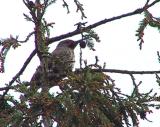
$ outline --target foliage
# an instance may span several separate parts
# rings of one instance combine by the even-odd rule
[[[19,85],[15,86],[15,90],[20,93],[20,100],[16,101],[12,96],[6,96],[5,101],[3,101],[3,105],[1,107],[1,113],[0,125],[20,126],[36,127],[40,126],[44,122],[41,119],[43,115],[47,116],[51,120],[51,125],[55,122],[57,122],[57,126],[63,127],[74,126],[80,127],[87,126],[93,127],[97,126],[112,127],[122,127],[125,125],[128,127],[131,125],[128,119],[131,119],[134,126],[138,126],[139,121],[138,116],[142,119],[147,119],[147,113],[152,113],[149,107],[155,107],[159,110],[159,105],[156,105],[152,102],[159,101],[157,94],[153,94],[152,90],[147,93],[138,93],[138,87],[135,87],[131,95],[126,95],[121,92],[120,88],[117,88],[115,84],[113,79],[109,76],[102,72],[98,72],[94,71],[95,67],[99,69],[100,66],[94,65],[90,65],[78,71],[71,73],[68,77],[57,84],[61,91],[61,92],[55,94],[51,93],[46,94],[42,92],[36,92],[30,89],[25,82],[19,83]]]
[[[138,41],[140,41],[140,45],[139,43],[140,49],[142,49],[142,45],[144,42],[143,38],[144,34],[144,31],[145,29],[148,25],[154,28],[155,28],[159,29],[157,30],[160,31],[160,19],[153,16],[152,15],[147,9],[144,13],[144,19],[140,22],[138,30],[135,32],[137,32],[136,36],[138,36],[137,42]]]
[[[10,38],[5,39],[1,40],[0,44],[2,47],[1,51],[0,52],[0,64],[1,62],[0,67],[0,72],[2,72],[3,74],[4,70],[4,64],[6,56],[11,47],[13,47],[15,49],[21,45],[19,44],[17,38],[18,40],[18,37],[14,38],[13,39],[12,35],[10,35]]]

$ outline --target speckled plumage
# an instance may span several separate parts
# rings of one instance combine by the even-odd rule
[[[49,83],[49,85],[54,86],[56,82],[65,77],[66,77],[67,73],[71,72],[73,68],[75,60],[74,51],[74,49],[77,45],[77,43],[71,40],[64,40],[59,43],[56,48],[51,54],[51,56],[48,60],[48,65],[47,76]],[[42,84],[42,77],[41,79],[42,73],[42,66],[40,65],[37,69],[33,76],[31,80],[31,85],[37,86],[41,86]]]

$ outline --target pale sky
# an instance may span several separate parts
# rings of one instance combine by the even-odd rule
[[[155,29],[148,27],[145,32],[144,40],[145,42],[141,51],[139,49],[139,42],[136,42],[137,38],[135,35],[138,28],[139,23],[142,19],[144,15],[137,15],[133,16],[114,21],[103,25],[96,28],[95,31],[99,34],[101,42],[95,44],[95,52],[84,49],[83,54],[83,58],[87,59],[88,63],[93,63],[96,54],[99,58],[101,64],[106,63],[106,68],[132,70],[159,70],[160,66],[157,57],[156,52],[160,50],[160,45],[159,43],[160,39],[159,32]],[[14,36],[19,35],[19,38],[23,40],[25,36],[33,30],[33,26],[31,23],[24,20],[23,13],[28,13],[27,9],[26,9],[21,0],[2,0],[0,6],[0,14],[1,18],[0,23],[0,39],[5,38],[10,36],[10,34]],[[120,0],[122,1],[114,0],[80,0],[84,5],[85,12],[88,18],[83,20],[84,22],[88,21],[88,25],[96,22],[106,18],[110,18],[116,16],[132,11],[144,5],[145,0]],[[50,6],[45,16],[48,20],[48,22],[55,22],[54,28],[50,31],[52,36],[60,35],[76,29],[75,24],[81,21],[81,14],[74,11],[76,10],[75,5],[71,1],[69,5],[71,13],[68,15],[66,9],[62,7],[62,3],[61,0],[57,0],[57,4]],[[24,44],[15,51],[11,50],[8,55],[5,65],[5,73],[0,75],[0,84],[4,84],[9,82],[12,78],[22,66],[26,58],[27,58],[34,48],[34,44],[31,38],[27,44]],[[122,91],[129,94],[132,90],[132,81],[128,75],[109,74],[115,80],[118,87],[122,88]],[[156,80],[154,75],[139,75],[134,77],[136,77],[136,81],[138,82],[142,80],[141,91],[147,92],[152,88],[159,90],[156,84]],[[160,127],[160,117],[158,114],[159,112],[156,110],[153,115],[148,115],[148,119],[153,121],[153,124],[146,121],[140,121],[140,127]],[[21,77],[22,80],[27,80],[29,81],[31,77],[39,63],[37,58],[35,57],[29,65],[25,72]],[[160,4],[159,4],[151,9],[150,10],[155,16],[160,17]],[[75,67],[79,67],[78,61],[79,53],[78,47],[75,52],[76,54],[77,62]],[[57,43],[51,45],[50,51],[52,51]],[[72,38],[73,39],[79,39],[80,35]]]

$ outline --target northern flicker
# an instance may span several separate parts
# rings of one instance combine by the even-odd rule
[[[80,43],[80,41],[66,40],[62,41],[57,45],[57,46],[55,50],[51,53],[51,57],[48,58],[48,64],[47,77],[50,84],[50,85],[54,85],[55,82],[64,78],[67,74],[68,73],[72,71],[74,64],[75,61],[74,50],[78,43]],[[41,79],[42,73],[42,66],[40,65],[37,69],[31,80],[31,85],[38,86],[42,85],[42,77]]]

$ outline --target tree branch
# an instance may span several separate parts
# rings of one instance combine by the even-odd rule
[[[134,15],[139,14],[140,14],[145,10],[151,7],[160,1],[156,0],[154,1],[150,4],[143,6],[145,7],[139,8],[131,12],[117,16],[107,19],[105,19],[95,23],[83,28],[84,31],[88,29],[92,29],[104,24],[109,22],[123,18]],[[79,34],[83,31],[81,29],[77,29],[73,31],[65,34],[61,35],[51,38],[48,39],[48,43],[51,44],[52,42],[59,41],[66,38],[71,37],[75,35]]]
[[[127,70],[113,69],[91,69],[95,72],[104,72],[113,73],[126,74],[131,75],[131,76],[133,81],[133,76],[132,75],[135,74],[139,74],[137,75],[144,74],[160,74],[160,71],[131,71]],[[0,90],[1,91],[7,90],[5,92],[9,90],[9,89],[13,89],[15,88],[10,85],[20,76],[18,75],[21,75],[27,66],[30,60],[32,59],[33,55],[32,53],[25,63],[21,70],[17,73],[15,77],[14,76],[12,80],[7,87],[1,87]],[[79,69],[75,70],[78,72],[79,72]],[[28,84],[25,85],[28,86]],[[135,84],[134,82],[133,84]]]
[[[25,40],[21,41],[19,41],[17,42],[23,43],[27,42],[31,36],[36,32],[34,31],[30,33],[29,33]]]
[[[27,59],[24,64],[20,70],[12,79],[9,83],[5,90],[6,90],[3,94],[0,99],[3,99],[4,97],[8,92],[12,85],[17,79],[24,71],[32,59],[36,53],[36,50],[34,50]]]
[[[93,69],[93,71],[98,72],[104,72],[115,73],[126,74],[130,74],[128,75],[133,74],[160,74],[160,71],[132,71],[126,70],[112,69]]]

